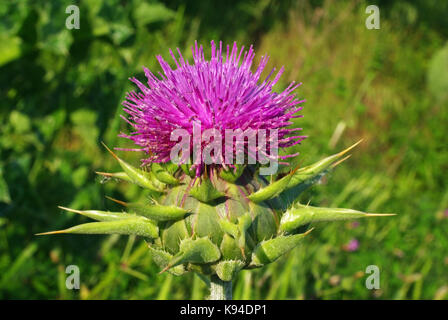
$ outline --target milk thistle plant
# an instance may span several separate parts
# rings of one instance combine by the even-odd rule
[[[139,147],[123,150],[144,152],[145,156],[140,167],[132,166],[106,147],[122,168],[121,172],[108,173],[98,172],[103,176],[117,178],[150,190],[152,196],[145,202],[128,202],[110,199],[124,206],[122,213],[93,210],[83,211],[60,207],[65,210],[81,214],[97,221],[43,234],[75,233],[80,234],[116,234],[141,236],[147,243],[149,253],[162,272],[168,272],[178,276],[188,272],[196,272],[209,284],[211,299],[231,299],[232,281],[240,270],[258,268],[273,262],[299,244],[311,231],[310,225],[316,222],[346,220],[388,215],[367,213],[349,209],[315,207],[297,202],[298,196],[308,187],[319,181],[323,175],[347,158],[349,153],[359,142],[344,150],[310,165],[291,169],[288,173],[274,175],[278,164],[287,165],[286,159],[296,154],[278,155],[278,148],[286,149],[301,142],[306,137],[294,134],[301,129],[290,128],[302,107],[294,92],[300,84],[292,83],[281,93],[272,92],[283,71],[282,67],[271,81],[272,72],[264,81],[259,80],[268,60],[266,56],[262,57],[256,70],[252,73],[251,68],[255,53],[252,47],[247,51],[234,44],[232,48],[211,42],[211,58],[206,60],[202,46],[193,45],[193,65],[186,61],[178,49],[178,59],[170,49],[176,68],[172,69],[161,56],[157,57],[163,71],[158,77],[145,67],[147,86],[134,78],[130,79],[139,87],[140,92],[129,92],[123,104],[127,117],[122,116],[134,129],[132,133],[119,135],[132,141]]]

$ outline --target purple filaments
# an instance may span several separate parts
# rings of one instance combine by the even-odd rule
[[[176,143],[170,139],[172,132],[177,129],[183,129],[193,135],[193,123],[200,123],[201,130],[216,129],[224,138],[226,129],[257,130],[262,129],[267,130],[278,129],[278,148],[290,147],[301,142],[306,137],[293,134],[301,128],[288,128],[292,123],[291,119],[301,117],[295,114],[303,108],[299,104],[305,100],[298,100],[293,91],[301,85],[293,82],[283,91],[279,93],[271,91],[283,72],[283,66],[271,81],[270,79],[274,69],[265,80],[260,81],[260,77],[268,61],[268,57],[262,57],[256,70],[252,73],[251,68],[255,54],[252,46],[246,51],[239,49],[235,42],[232,48],[228,46],[223,50],[221,41],[218,48],[212,40],[210,61],[205,59],[202,45],[198,47],[197,43],[192,47],[194,64],[190,64],[182,55],[178,48],[178,59],[170,49],[170,53],[176,66],[175,70],[160,56],[156,56],[163,70],[157,78],[149,69],[143,68],[147,79],[147,86],[134,78],[130,79],[139,87],[140,92],[130,91],[123,103],[127,118],[123,117],[135,130],[129,134],[119,135],[132,140],[139,148],[125,150],[142,150],[150,156],[142,160],[144,165],[151,162],[169,162],[171,150]],[[285,155],[278,158],[283,159],[294,155]],[[250,151],[246,148],[246,154]]]

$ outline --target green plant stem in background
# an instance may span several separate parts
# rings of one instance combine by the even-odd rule
[[[232,298],[232,281],[223,281],[218,277],[214,275],[210,277],[210,283],[209,287],[210,291],[210,295],[209,300],[231,300]]]

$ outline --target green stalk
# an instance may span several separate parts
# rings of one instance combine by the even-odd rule
[[[213,274],[210,278],[210,286],[209,284],[210,291],[210,295],[209,299],[212,300],[232,300],[232,281],[223,281],[219,279],[220,278]]]

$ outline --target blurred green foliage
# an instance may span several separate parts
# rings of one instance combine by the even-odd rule
[[[366,2],[320,1],[305,2],[268,0],[256,1],[142,1],[95,0],[75,1],[0,1],[0,236],[0,298],[92,299],[201,299],[207,294],[205,286],[194,274],[177,278],[167,274],[159,275],[143,242],[133,237],[105,236],[56,236],[37,238],[34,233],[80,224],[86,219],[57,209],[57,204],[79,209],[115,209],[113,203],[105,201],[104,194],[120,199],[143,197],[138,188],[102,180],[95,176],[95,170],[113,171],[118,166],[99,145],[101,140],[112,146],[130,146],[116,136],[119,132],[130,130],[119,117],[124,94],[133,87],[127,79],[133,75],[143,80],[142,65],[159,72],[155,54],[168,55],[168,48],[180,48],[187,58],[191,57],[190,47],[196,39],[207,46],[211,39],[255,45],[259,57],[266,52],[271,55],[271,65],[287,67],[278,89],[293,80],[304,81],[298,96],[308,99],[302,117],[297,123],[309,137],[297,150],[302,153],[295,161],[306,165],[363,137],[366,141],[354,153],[352,158],[340,166],[324,181],[325,187],[316,186],[303,195],[315,204],[348,207],[370,211],[399,213],[395,218],[363,221],[359,224],[336,223],[318,227],[303,245],[278,262],[259,270],[241,273],[233,288],[236,299],[368,299],[448,299],[448,204],[447,175],[448,170],[447,23],[448,5],[438,1],[380,1],[381,30],[366,30],[364,23]],[[71,264],[79,265],[81,272],[81,290],[70,291],[65,288],[65,267]],[[373,263],[381,269],[381,289],[372,291],[365,288],[365,268]],[[65,29],[65,8],[72,4],[80,5],[80,30]],[[345,246],[353,238],[361,244],[356,252],[348,252]],[[122,154],[129,162],[138,163],[137,153]]]

